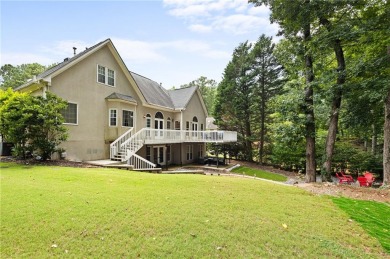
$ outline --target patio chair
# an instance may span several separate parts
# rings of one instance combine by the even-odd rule
[[[354,180],[352,176],[350,175],[345,175],[343,171],[340,171],[339,173],[341,176],[346,178],[353,182],[354,182]]]
[[[367,180],[367,184],[368,182],[369,186],[373,186],[372,185],[375,180],[375,178],[372,173],[371,173],[367,171],[364,173],[364,176]]]
[[[354,179],[350,176],[349,177],[347,176],[343,176],[342,173],[336,173],[336,177],[339,179],[339,183],[342,184],[349,184],[354,183]]]
[[[363,176],[359,176],[357,179],[359,183],[360,186],[363,187],[369,187],[371,186],[368,182],[366,177]]]

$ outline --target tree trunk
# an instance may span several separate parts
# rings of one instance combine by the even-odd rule
[[[264,148],[265,130],[265,108],[266,110],[265,104],[266,100],[265,99],[265,75],[262,76],[261,95],[261,112],[260,110],[261,116],[261,129],[259,154],[259,160],[260,164],[263,164]]]
[[[245,143],[246,147],[245,146],[246,152],[246,160],[251,162],[252,161],[253,161],[252,149],[251,132],[250,122],[249,107],[248,108],[246,115],[245,127],[246,135]]]
[[[315,149],[315,123],[314,112],[313,91],[312,82],[314,81],[313,64],[312,57],[308,50],[307,46],[305,49],[305,85],[305,109],[306,121],[305,126],[306,130],[305,134],[306,142],[306,171],[305,182],[316,182],[316,172]],[[310,29],[310,23],[304,25],[304,30],[303,32],[305,45],[307,45],[310,40],[311,36]]]
[[[337,70],[337,83],[334,87],[332,105],[328,133],[325,146],[325,160],[321,172],[322,177],[322,181],[331,181],[331,172],[332,160],[337,133],[338,125],[339,114],[341,105],[342,95],[342,88],[345,82],[345,69],[346,65],[342,47],[340,39],[335,39],[333,43],[333,47],[337,62],[338,67]],[[331,25],[330,21],[322,17],[319,22],[326,27],[328,31],[332,31]]]
[[[377,138],[377,131],[375,125],[376,124],[372,124],[372,135],[371,150],[372,155],[376,155]]]
[[[386,185],[390,184],[390,89],[389,87],[387,94],[387,96],[385,102],[385,112],[384,133],[384,138],[383,157],[383,184],[387,184]]]

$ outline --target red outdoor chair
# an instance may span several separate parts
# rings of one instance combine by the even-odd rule
[[[354,182],[354,181],[353,177],[349,175],[346,175],[342,172],[344,171],[340,171],[339,173],[341,176],[346,178],[353,182]]]
[[[343,176],[343,174],[341,173],[336,173],[336,177],[339,179],[339,183],[342,184],[349,184],[354,183],[354,179],[350,176]]]
[[[357,179],[361,187],[369,187],[371,186],[368,182],[366,177],[362,176],[359,176]]]
[[[375,178],[372,173],[366,171],[364,174],[364,176],[367,180],[367,183],[370,185],[368,186],[372,186],[372,185],[375,180]]]

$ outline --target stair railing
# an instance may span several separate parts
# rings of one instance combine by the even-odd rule
[[[110,145],[110,159],[113,159],[121,150],[121,146],[124,142],[125,143],[130,140],[132,135],[131,132],[133,131],[133,127],[131,128],[119,137],[112,143]]]
[[[129,159],[129,164],[134,166],[134,169],[146,169],[144,170],[155,168],[156,166],[155,164],[151,162],[136,154],[132,154],[130,158]]]

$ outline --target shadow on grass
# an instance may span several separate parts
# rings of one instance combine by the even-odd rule
[[[355,200],[341,197],[339,198],[332,198],[333,202],[340,208],[347,213],[350,217],[361,225],[369,234],[377,239],[381,244],[387,253],[390,253],[390,207],[388,204],[377,202],[371,201]]]
[[[258,177],[261,178],[274,181],[283,182],[287,181],[287,177],[286,176],[274,173],[268,172],[261,170],[247,167],[243,166],[239,166],[241,167],[234,168],[232,171],[232,172],[245,175]]]

